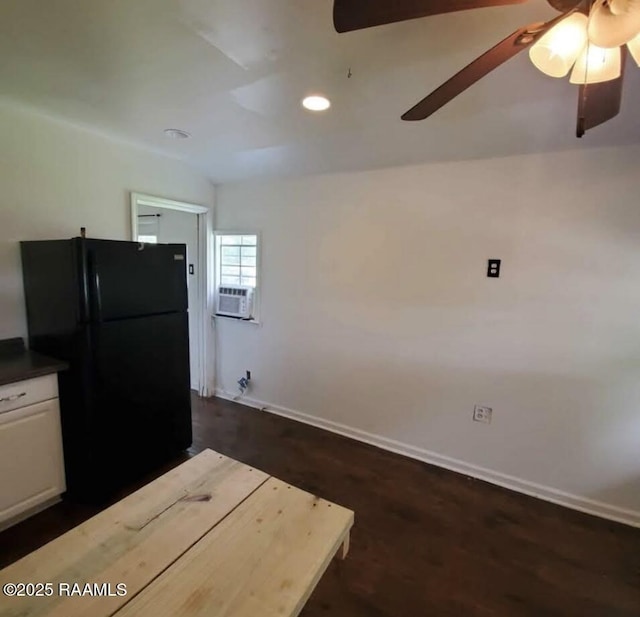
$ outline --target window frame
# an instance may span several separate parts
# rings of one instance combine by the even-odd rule
[[[217,307],[218,295],[218,290],[221,283],[222,276],[221,271],[222,266],[221,261],[221,236],[256,236],[256,284],[254,288],[252,318],[247,320],[237,318],[229,316],[215,314],[216,319],[222,318],[223,319],[244,323],[260,324],[260,304],[262,279],[261,264],[262,258],[261,254],[262,240],[260,232],[255,230],[247,229],[216,229],[213,234],[214,238],[214,267],[215,301],[214,306]]]

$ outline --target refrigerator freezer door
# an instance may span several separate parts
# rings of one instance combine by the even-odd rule
[[[186,311],[188,306],[186,274],[186,246],[177,244],[161,245],[142,244],[130,242],[87,240],[87,254],[89,285],[91,299],[92,321],[104,321],[164,313]]]

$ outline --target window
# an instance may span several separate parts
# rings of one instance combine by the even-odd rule
[[[216,313],[222,312],[223,318],[228,310],[235,314],[237,309],[221,308],[221,298],[217,292],[220,286],[241,286],[253,289],[249,306],[240,310],[250,312],[250,317],[241,317],[242,321],[259,324],[259,286],[260,282],[259,271],[259,237],[256,233],[228,232],[221,231],[214,234],[215,242],[216,276]]]
[[[257,258],[258,240],[257,235],[233,234],[217,234],[217,240],[218,274],[218,284],[237,285],[247,286],[257,288]]]

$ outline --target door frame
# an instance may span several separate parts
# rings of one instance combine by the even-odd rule
[[[197,323],[198,341],[199,375],[197,376],[198,392],[200,396],[213,396],[215,389],[215,366],[213,333],[210,316],[214,314],[214,257],[213,234],[213,209],[202,205],[168,199],[132,191],[130,195],[131,205],[131,239],[137,242],[139,205],[148,206],[191,213],[197,215],[198,227],[198,244],[197,267],[200,274],[198,288],[199,308],[199,317]]]

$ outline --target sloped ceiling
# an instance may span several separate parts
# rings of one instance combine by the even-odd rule
[[[4,0],[0,5],[0,86],[3,99],[181,158],[203,171],[216,183],[268,175],[273,176],[365,169],[431,161],[447,161],[640,142],[640,69],[628,62],[622,114],[614,120],[587,133],[581,141],[574,138],[578,87],[540,75],[523,52],[428,119],[419,123],[402,123],[400,115],[468,62],[520,26],[557,15],[545,1],[533,0],[523,5],[467,11],[338,35],[332,26],[332,0],[26,0]],[[316,116],[302,110],[300,98],[316,90],[326,93],[334,104],[330,111]],[[162,131],[170,126],[191,132],[191,140],[169,140]]]

